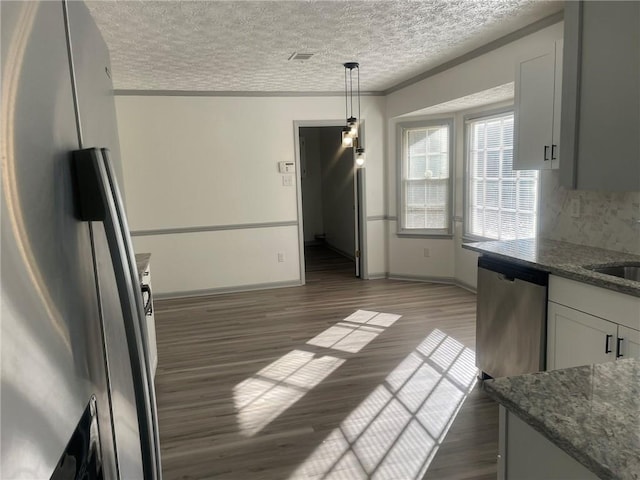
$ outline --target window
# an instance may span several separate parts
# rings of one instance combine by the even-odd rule
[[[399,162],[398,175],[398,234],[431,235],[451,235],[452,176],[452,120],[434,122],[416,122],[399,124],[397,137]]]
[[[466,213],[465,232],[467,236],[504,240],[531,238],[536,236],[538,177],[538,172],[534,170],[513,171],[513,133],[514,117],[512,111],[489,116],[477,117],[466,121],[467,146],[466,203],[465,209]]]

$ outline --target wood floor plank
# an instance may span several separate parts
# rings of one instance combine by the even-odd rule
[[[386,280],[364,281],[352,277],[353,264],[320,249],[307,255],[307,286],[160,301],[155,305],[159,362],[156,383],[163,469],[165,479],[285,479],[375,478],[395,480],[496,478],[497,406],[474,385],[473,354],[475,339],[475,295],[455,286]]]

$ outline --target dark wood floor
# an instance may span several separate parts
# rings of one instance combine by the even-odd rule
[[[352,266],[335,259],[333,267],[307,264],[307,286],[156,302],[156,315],[159,363],[156,381],[163,467],[165,479],[348,479],[369,478],[399,480],[436,479],[496,479],[497,407],[474,384],[475,295],[453,286],[384,280],[366,281],[355,279]],[[307,259],[327,257],[327,251]]]
[[[319,245],[305,246],[305,272],[323,272],[328,275],[332,275],[355,276],[355,262],[352,260],[340,254],[321,244]],[[321,279],[321,276],[315,276]]]

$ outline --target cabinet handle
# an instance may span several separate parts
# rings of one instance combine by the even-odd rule
[[[556,154],[557,146],[558,145],[553,144],[551,147],[551,158],[552,160],[556,160],[557,158]]]
[[[611,353],[612,351],[610,345],[610,341],[613,335],[608,334],[606,335],[605,344],[605,354]]]
[[[618,339],[617,337],[616,354],[616,358],[624,357],[623,356],[623,354],[621,352],[621,346],[622,342],[624,339],[619,337]]]
[[[549,147],[550,146],[546,145],[544,147],[544,157],[543,155],[544,161],[548,161],[549,160],[548,155],[549,151]]]

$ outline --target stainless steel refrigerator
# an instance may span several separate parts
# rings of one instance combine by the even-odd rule
[[[0,409],[0,478],[58,479],[75,478],[160,479],[161,473],[155,395],[146,349],[146,324],[121,192],[122,178],[108,50],[85,4],[75,1],[1,2],[0,6],[1,28],[1,194],[2,200],[0,257],[1,279],[0,355],[1,361]]]

